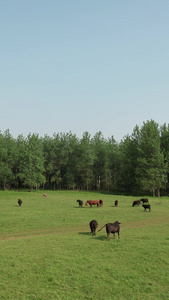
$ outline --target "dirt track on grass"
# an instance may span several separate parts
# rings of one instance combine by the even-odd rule
[[[87,230],[89,229],[86,226],[84,227],[77,228],[77,227],[61,228],[56,229],[56,228],[51,229],[47,229],[35,230],[22,232],[14,233],[4,234],[0,234],[0,241],[5,240],[11,240],[15,239],[26,238],[42,236],[54,235],[59,234],[72,233]]]
[[[23,232],[12,233],[8,233],[0,234],[0,241],[9,240],[13,240],[17,239],[28,238],[44,236],[52,235],[65,234],[69,233],[70,234],[83,232],[81,233],[89,233],[90,235],[90,231],[89,226],[80,226],[82,227],[73,226],[75,227],[59,228],[46,229],[27,231]],[[157,224],[161,224],[162,223],[164,225],[169,224],[169,217],[163,216],[163,215],[157,218],[144,220],[137,221],[127,222],[121,224],[121,228],[128,228],[149,227],[153,227]],[[105,225],[103,224],[98,227]]]

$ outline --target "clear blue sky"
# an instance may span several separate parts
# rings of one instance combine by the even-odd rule
[[[119,0],[28,0],[0,0],[0,90],[0,129],[2,134],[7,128],[15,138],[22,133],[25,137],[30,133],[37,133],[41,136],[48,135],[52,137],[55,132],[72,132],[80,138],[86,130],[93,136],[96,132],[101,131],[105,139],[112,136],[119,142],[124,136],[133,132],[133,128],[137,125],[141,127],[145,121],[152,119],[160,125],[169,122],[169,0]]]

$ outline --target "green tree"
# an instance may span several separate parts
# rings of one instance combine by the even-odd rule
[[[62,133],[58,134],[54,134],[53,139],[53,146],[52,150],[53,156],[52,155],[53,165],[53,172],[52,176],[51,181],[54,185],[54,188],[58,187],[59,188],[63,188],[64,183],[64,179],[66,171],[66,167],[68,162],[68,147],[66,139],[66,135]]]
[[[66,160],[62,169],[64,169],[64,179],[65,185],[67,189],[73,189],[77,187],[78,181],[78,172],[79,154],[79,141],[75,134],[73,134],[70,132],[64,136],[65,142],[67,146],[67,149],[65,149],[67,153],[67,162],[66,164]]]
[[[164,155],[164,158],[167,166],[169,167],[169,123],[168,125],[164,124],[165,125],[162,125],[160,129],[161,137],[160,136],[161,142],[161,149]],[[167,190],[169,187],[169,169],[168,167],[167,174]]]
[[[132,135],[130,136],[128,135],[120,142],[119,147],[119,164],[120,164],[118,176],[118,187],[119,191],[124,192],[130,194],[137,194],[139,189],[139,186],[137,185],[136,176],[137,163],[138,155],[138,150],[139,138],[140,134],[138,125],[136,126],[133,131]]]
[[[61,154],[62,150],[60,136],[59,134],[55,134],[54,133],[53,138],[49,137],[46,135],[43,140],[44,161],[45,171],[45,173],[47,188],[52,187],[55,189],[57,188],[61,188],[61,184],[62,180],[61,175],[61,167],[62,163]]]
[[[15,184],[16,177],[14,172],[15,162],[16,164],[17,152],[16,142],[14,139],[11,135],[8,129],[2,135],[0,132],[0,182],[4,189],[9,188],[13,185]]]
[[[78,172],[78,184],[79,188],[85,189],[88,190],[92,188],[93,178],[94,180],[93,173],[93,165],[95,156],[91,142],[91,137],[89,133],[88,132],[84,132],[82,138],[80,141],[78,153],[78,164],[77,168]]]
[[[109,190],[108,191],[112,190],[116,191],[117,189],[117,182],[119,167],[119,160],[118,149],[118,145],[115,140],[113,136],[110,138],[109,138],[105,145],[106,156],[105,173],[104,183],[105,189]]]
[[[94,149],[95,157],[93,165],[94,183],[94,187],[96,190],[99,189],[105,189],[107,184],[107,177],[109,176],[108,165],[108,159],[107,142],[104,138],[101,132],[97,132],[99,133],[96,133],[92,140],[93,147]]]
[[[44,165],[44,170],[45,168],[44,174],[46,181],[44,185],[45,188],[49,189],[51,186],[50,187],[51,182],[51,178],[54,172],[53,163],[54,156],[53,145],[53,139],[47,135],[46,134],[42,140],[43,147]],[[54,187],[55,189],[55,186]]]
[[[157,195],[160,196],[160,189],[164,189],[166,187],[167,179],[167,165],[164,160],[164,156],[160,148],[160,133],[159,129],[158,124],[152,120],[150,121],[144,122],[142,127],[140,131],[140,141],[138,147],[138,157],[137,164],[138,162],[137,171],[137,179],[143,191],[149,191],[153,193],[153,196]]]
[[[43,175],[44,171],[44,161],[43,152],[42,141],[37,134],[28,134],[27,139],[23,139],[21,144],[20,145],[20,151],[19,168],[19,172],[18,176],[23,183],[24,185],[30,187],[32,191],[34,189],[32,188],[37,188],[43,184],[45,183],[45,176]]]

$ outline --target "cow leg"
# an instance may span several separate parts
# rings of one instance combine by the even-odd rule
[[[113,239],[115,239],[115,233],[113,233]]]
[[[108,241],[110,239],[109,235],[110,237],[110,233],[107,233],[107,239]]]

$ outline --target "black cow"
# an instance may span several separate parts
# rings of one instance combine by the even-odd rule
[[[109,223],[105,224],[100,230],[97,231],[103,230],[101,229],[104,228],[106,225],[107,239],[108,241],[109,239],[110,233],[113,233],[113,238],[115,238],[115,233],[118,233],[118,238],[120,238],[120,228],[119,224],[121,224],[121,223],[117,221],[114,223]]]
[[[150,213],[151,209],[151,208],[150,204],[145,204],[141,206],[144,207],[144,211],[147,211],[148,208]]]
[[[77,200],[78,203],[79,201],[79,207],[82,207],[83,205],[83,201],[81,200]]]
[[[118,205],[118,200],[115,200],[115,207],[119,206]]]
[[[18,199],[18,203],[20,207],[21,206],[23,202],[21,199]]]
[[[148,203],[148,198],[143,198],[139,200],[143,203],[141,204]]]
[[[91,231],[92,236],[95,235],[96,235],[96,230],[98,226],[98,222],[96,220],[92,220],[89,224]]]
[[[103,206],[103,200],[101,199],[99,200],[100,206]]]
[[[136,200],[134,201],[133,202],[132,207],[134,207],[136,205],[140,205],[140,200]]]

